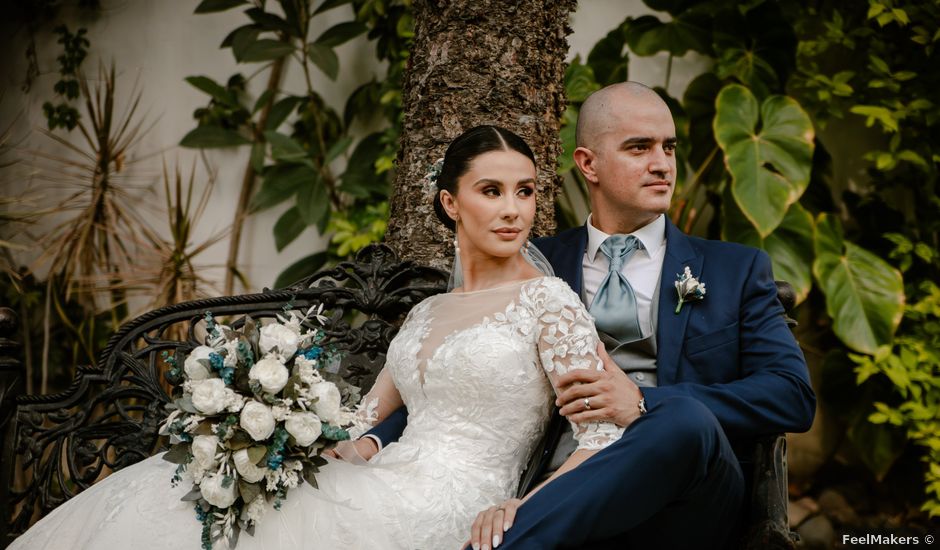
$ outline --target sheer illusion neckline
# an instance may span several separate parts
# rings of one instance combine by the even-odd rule
[[[495,286],[472,291],[453,291],[440,295],[443,296],[451,296],[470,295],[509,288],[530,282],[546,278],[546,275],[540,275],[530,278],[517,280]]]

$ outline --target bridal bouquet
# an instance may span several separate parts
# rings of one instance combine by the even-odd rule
[[[248,317],[240,330],[215,323],[210,313],[206,317],[208,333],[207,343],[192,350],[181,365],[172,357],[166,357],[171,366],[170,378],[180,383],[181,394],[169,407],[171,412],[161,428],[161,434],[170,435],[171,448],[163,458],[178,465],[172,484],[192,480],[193,488],[182,500],[194,502],[197,519],[202,522],[202,548],[211,550],[213,543],[224,537],[233,548],[242,529],[253,535],[255,524],[262,518],[269,500],[277,510],[288,491],[305,481],[316,487],[315,473],[327,461],[319,455],[323,450],[349,437],[348,431],[356,419],[351,407],[359,401],[359,389],[321,368],[336,358],[334,352],[320,345],[324,335],[314,322],[323,322],[322,305],[302,315],[290,310],[277,317],[278,322],[260,326]]]

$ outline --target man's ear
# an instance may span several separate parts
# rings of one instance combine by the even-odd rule
[[[450,218],[456,222],[459,218],[458,209],[455,197],[449,192],[443,189],[440,193],[440,201],[445,211]]]
[[[573,153],[573,159],[578,168],[587,180],[593,183],[597,183],[598,179],[596,174],[595,167],[596,156],[594,152],[585,147],[577,147]]]

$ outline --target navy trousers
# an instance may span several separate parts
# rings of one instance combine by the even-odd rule
[[[711,549],[722,550],[733,547],[742,520],[745,485],[740,466],[722,429],[713,414],[696,399],[684,397],[673,397],[664,400],[628,428],[621,439],[542,488],[519,509],[516,519],[499,548],[509,550],[544,550],[556,548],[625,549]]]

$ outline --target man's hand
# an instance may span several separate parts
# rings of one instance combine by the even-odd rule
[[[463,544],[462,549],[468,545],[477,550],[489,550],[497,548],[504,539],[503,535],[513,524],[517,510],[522,503],[520,499],[512,498],[497,506],[493,506],[479,513],[471,527],[471,538]]]
[[[560,377],[557,382],[560,393],[555,404],[560,407],[560,414],[577,423],[597,421],[609,421],[623,427],[629,426],[640,414],[638,403],[643,396],[639,389],[609,356],[604,348],[603,344],[599,344],[597,351],[604,364],[602,371],[585,369],[572,370]],[[586,407],[585,398],[590,406]]]
[[[376,442],[370,437],[363,437],[355,441],[344,441],[340,442],[333,448],[323,451],[323,455],[353,463],[366,462],[379,451]]]

